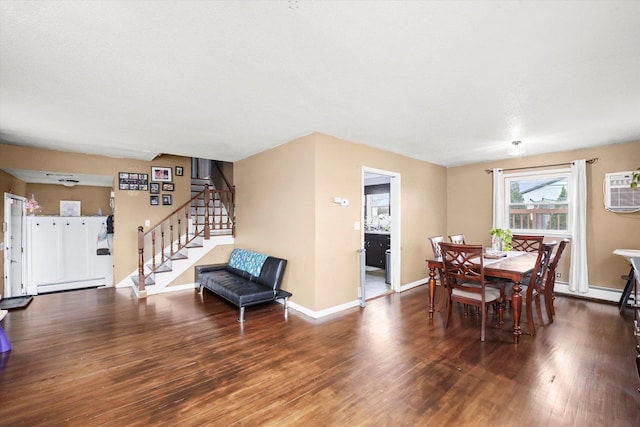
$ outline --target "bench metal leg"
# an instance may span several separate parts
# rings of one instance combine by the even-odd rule
[[[243,306],[240,307],[240,312],[238,322],[243,323],[244,321],[244,317],[245,307]]]
[[[284,300],[284,315],[285,319],[288,319],[288,298],[285,297]]]

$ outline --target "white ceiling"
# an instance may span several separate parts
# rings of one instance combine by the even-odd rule
[[[640,1],[276,1],[247,2],[227,1],[0,1],[0,139],[7,143],[148,160],[162,153],[235,161],[316,131],[446,166],[459,165],[506,158],[511,140],[522,140],[527,155],[640,140]]]

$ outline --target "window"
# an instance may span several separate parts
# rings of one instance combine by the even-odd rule
[[[568,196],[571,189],[568,187],[570,170],[560,170],[541,173],[513,174],[504,176],[505,201],[506,217],[508,221],[507,227],[517,232],[527,233],[534,232],[557,232],[566,233],[569,229],[568,211],[569,207]]]

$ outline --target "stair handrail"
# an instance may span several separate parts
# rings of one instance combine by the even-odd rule
[[[235,189],[229,190],[217,190],[205,185],[204,189],[182,204],[156,224],[145,232],[143,226],[137,226],[138,242],[138,291],[144,291],[146,279],[159,270],[167,265],[174,253],[174,245],[177,241],[178,252],[188,245],[202,233],[206,240],[210,239],[212,226],[220,234],[226,234],[227,229],[235,238],[235,219],[234,215],[235,199]],[[198,230],[198,217],[197,206],[200,199],[204,199],[204,219],[203,230]],[[196,210],[193,234],[189,237],[189,210],[195,205]],[[160,229],[161,239],[160,248],[156,248],[155,232]],[[225,208],[225,213],[221,210],[219,214],[215,214],[215,199],[221,202],[220,209]],[[173,222],[174,218],[178,221],[177,239],[174,239],[173,230],[174,226]],[[167,247],[165,241],[164,234],[167,224],[170,235]],[[145,263],[148,259],[152,261],[152,266],[148,268],[149,272],[145,275]],[[210,207],[214,210],[213,220],[210,218],[209,211]],[[168,247],[171,255],[165,258],[165,251]],[[156,263],[156,256],[161,255],[160,261]],[[182,219],[184,219],[184,229],[183,231]],[[223,224],[223,218],[227,219]],[[184,233],[184,243],[182,238]]]

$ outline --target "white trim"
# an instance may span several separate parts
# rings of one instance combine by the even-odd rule
[[[309,309],[294,302],[290,301],[288,303],[289,308],[291,308],[304,314],[312,318],[317,319],[333,314],[337,313],[344,310],[356,307],[360,308],[360,300],[355,300],[350,302],[346,303],[326,309],[318,311],[314,311]]]
[[[568,282],[556,282],[554,289],[555,293],[579,298],[585,298],[618,303],[622,294],[622,290],[616,289],[597,287],[590,285],[588,292],[584,293],[580,292],[574,292],[569,290]]]
[[[401,205],[401,173],[379,169],[366,166],[362,166],[361,175],[361,191],[363,192],[365,184],[364,178],[366,173],[382,175],[390,177],[390,206],[392,210],[391,217],[391,231],[390,235],[391,241],[391,289],[397,292],[400,292],[401,262],[401,214],[402,210]],[[364,248],[364,207],[361,202],[361,248]]]
[[[416,287],[423,285],[427,285],[428,283],[429,278],[428,277],[426,278],[420,279],[411,283],[409,283],[400,287],[400,292],[403,292]]]

